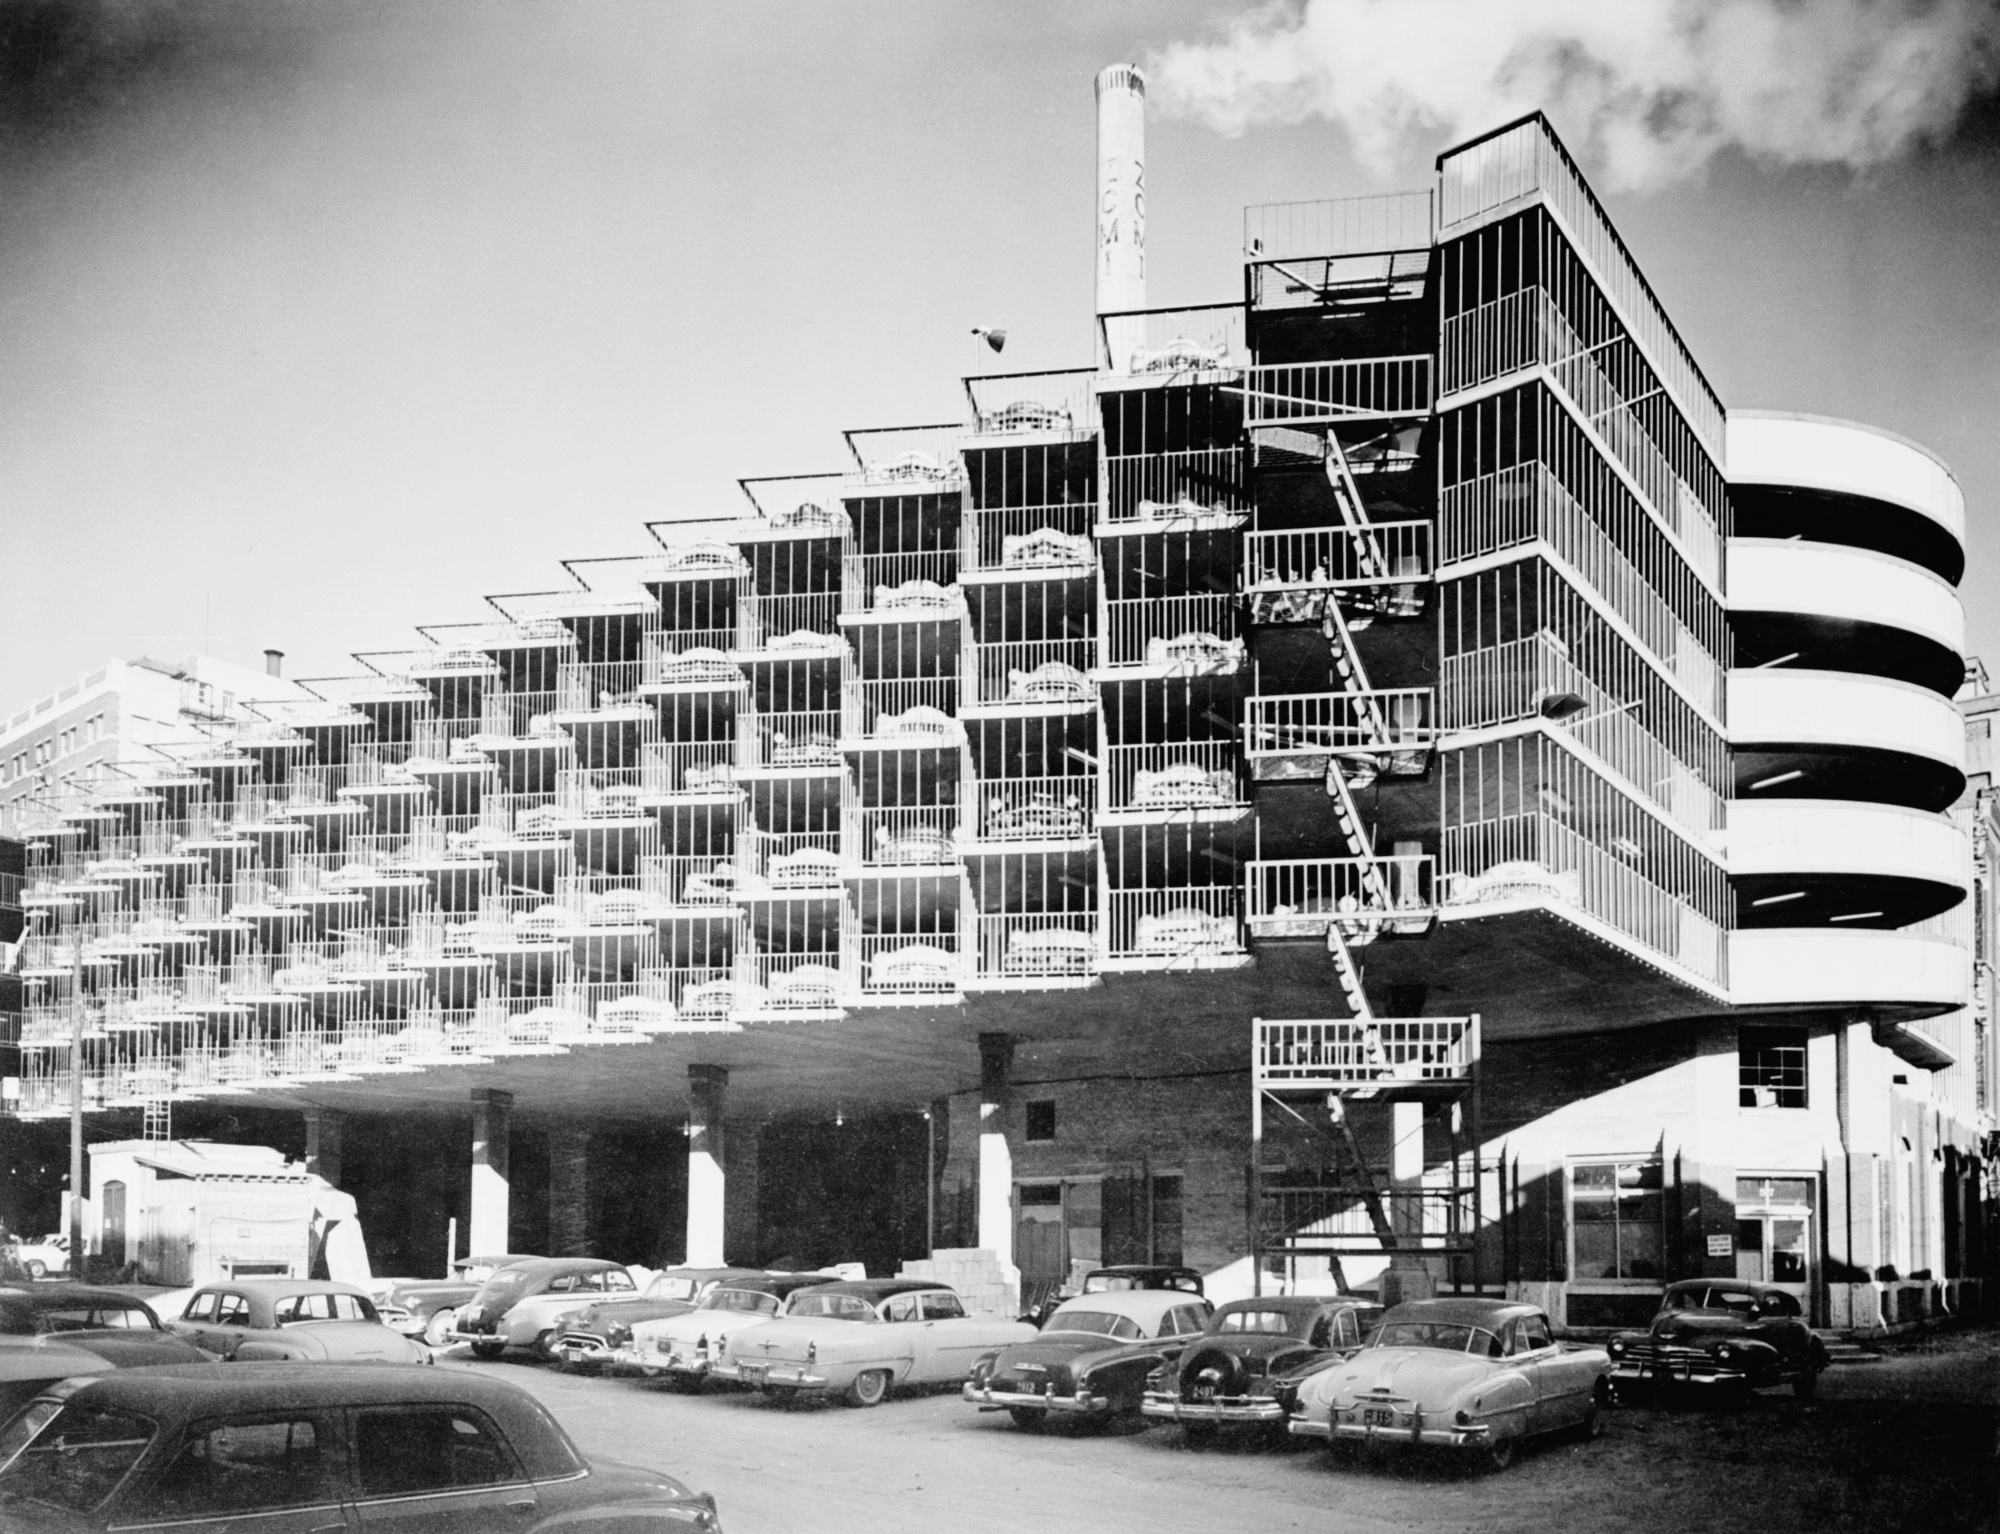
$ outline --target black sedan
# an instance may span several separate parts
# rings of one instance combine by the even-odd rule
[[[58,1338],[63,1345],[84,1349],[115,1368],[210,1362],[213,1357],[166,1329],[144,1301],[119,1290],[61,1283],[0,1291],[0,1336]]]
[[[13,1534],[65,1534],[135,1527],[164,1531],[254,1528],[279,1534],[380,1523],[398,1528],[637,1534],[717,1529],[713,1500],[661,1472],[584,1458],[542,1406],[516,1386],[468,1372],[385,1366],[298,1365],[278,1363],[147,1369],[63,1381],[32,1401],[0,1429],[0,1521]]]
[[[1147,1378],[1201,1334],[1210,1312],[1206,1300],[1174,1289],[1085,1293],[1064,1303],[1049,1318],[1039,1335],[980,1357],[962,1391],[963,1399],[984,1411],[1007,1410],[1018,1427],[1042,1426],[1052,1414],[1100,1421],[1138,1411]]]
[[[1741,1280],[1694,1279],[1669,1284],[1649,1329],[1619,1333],[1608,1344],[1614,1384],[1623,1391],[1653,1387],[1699,1387],[1727,1396],[1788,1382],[1798,1396],[1812,1396],[1829,1358],[1824,1344],[1808,1327],[1797,1298],[1785,1289]]]
[[[1283,1432],[1303,1379],[1354,1353],[1383,1312],[1381,1306],[1359,1297],[1268,1296],[1229,1302],[1214,1312],[1202,1337],[1192,1341],[1177,1363],[1161,1367],[1149,1382],[1140,1410],[1147,1419],[1180,1423],[1190,1446],[1210,1441],[1224,1424],[1256,1424]]]

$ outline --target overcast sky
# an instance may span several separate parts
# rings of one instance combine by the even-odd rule
[[[10,0],[0,22],[0,709],[14,709],[115,655],[289,651],[292,675],[350,672],[349,652],[408,645],[413,625],[478,618],[482,595],[555,585],[558,558],[642,552],[644,519],[736,511],[736,477],[840,467],[842,427],[951,419],[978,322],[1007,327],[1012,368],[1089,363],[1094,70],[1116,59],[1225,59],[1228,4],[1057,0],[765,3],[200,3]],[[1870,135],[1829,163],[1729,122],[1771,120],[1747,109],[1640,174],[1603,107],[1554,85],[1588,170],[1603,176],[1609,210],[1728,405],[1852,416],[1919,438],[1953,464],[1969,500],[1973,644],[2000,663],[1994,512],[2000,484],[2000,138],[1988,103],[1960,130],[1947,92],[1905,143]],[[1356,150],[1365,124],[1299,101],[1229,119],[1190,88],[1148,124],[1152,302],[1235,298],[1243,204],[1419,187],[1452,125],[1418,108]],[[1411,5],[1412,51],[1450,22],[1448,4]]]

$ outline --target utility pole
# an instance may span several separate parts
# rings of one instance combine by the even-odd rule
[[[72,932],[72,1033],[70,1055],[71,1092],[70,1097],[70,1151],[69,1272],[72,1283],[84,1280],[84,1246],[82,1205],[84,1170],[83,1125],[83,1053],[84,1019],[82,948],[83,944],[82,923],[80,917]]]

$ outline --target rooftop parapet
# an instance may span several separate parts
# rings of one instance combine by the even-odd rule
[[[1317,257],[1385,253],[1429,248],[1434,238],[1434,194],[1428,190],[1357,197],[1251,205],[1244,208],[1244,257],[1251,262]]]

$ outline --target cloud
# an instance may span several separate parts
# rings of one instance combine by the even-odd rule
[[[1777,163],[1871,167],[1949,135],[1970,101],[2000,83],[2000,0],[1298,0],[1258,7],[1229,20],[1211,40],[1173,43],[1146,61],[1152,98],[1166,113],[1196,119],[1231,137],[1259,124],[1327,120],[1343,128],[1363,164],[1385,173],[1403,168],[1411,154],[1474,135],[1539,106],[1612,187],[1643,190],[1690,178],[1725,148]]]

